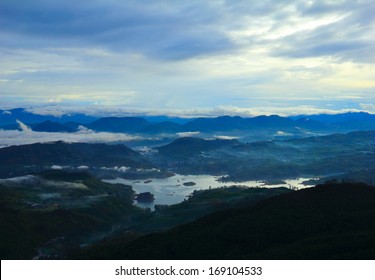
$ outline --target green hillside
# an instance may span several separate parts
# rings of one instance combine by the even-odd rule
[[[366,184],[344,183],[336,184],[327,184],[278,196],[265,200],[254,206],[220,212],[204,217],[194,222],[180,226],[166,232],[153,234],[141,238],[128,244],[117,241],[116,247],[109,246],[100,250],[91,249],[86,252],[86,258],[131,259],[375,259],[375,188]]]

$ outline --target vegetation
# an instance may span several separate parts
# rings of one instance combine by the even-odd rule
[[[234,140],[224,142],[220,145],[214,141],[191,138],[184,138],[162,147],[158,148],[160,154],[154,154],[148,158],[152,161],[179,174],[202,174],[223,175],[222,182],[238,182],[250,180],[281,180],[299,177],[325,177],[334,174],[352,173],[367,169],[375,165],[375,131],[363,131],[344,134],[335,134],[324,136],[285,140],[253,142],[244,144]]]
[[[198,138],[188,137],[182,137],[184,138],[179,138],[167,145],[157,148],[160,154],[167,156],[174,157],[188,157],[192,156],[196,154],[200,154],[201,152],[206,151],[218,149],[222,147],[235,145],[240,143],[236,140],[221,140],[223,139],[206,140]]]
[[[250,188],[238,186],[227,187],[198,191],[194,191],[193,195],[188,199],[181,203],[173,205],[156,205],[151,217],[146,223],[140,223],[129,232],[112,237],[101,242],[97,243],[90,247],[75,252],[69,257],[82,259],[91,258],[112,258],[114,252],[121,249],[127,243],[136,239],[135,233],[142,233],[159,232],[167,230],[178,225],[190,222],[209,214],[222,211],[228,209],[233,209],[253,205],[267,198],[291,192],[291,190],[284,188],[275,188],[271,189],[263,188]]]
[[[157,233],[142,237],[132,242],[120,242],[86,250],[83,256],[87,258],[128,259],[373,259],[375,252],[375,188],[364,184],[352,183],[331,183],[274,197],[263,201],[253,206],[219,212],[201,218],[194,222],[174,228],[164,233]]]
[[[135,199],[140,202],[151,202],[155,200],[153,199],[155,199],[153,194],[149,192],[142,192],[144,193],[139,193],[136,197]]]
[[[131,187],[119,184],[115,185],[104,183],[86,173],[68,173],[60,171],[55,171],[35,176],[29,176],[22,180],[16,181],[2,180],[0,184],[0,219],[1,223],[0,234],[0,245],[1,259],[59,258],[63,258],[67,251],[89,241],[94,241],[121,229],[131,227],[136,221],[140,222],[149,216],[148,212],[133,206],[134,193]]]
[[[0,219],[2,226],[0,230],[0,249],[2,259],[63,258],[72,250],[87,244],[95,243],[104,238],[106,242],[116,240],[121,236],[121,240],[131,241],[145,233],[168,229],[177,225],[192,221],[207,214],[220,210],[253,204],[263,199],[291,191],[285,188],[273,189],[233,187],[201,191],[197,191],[187,200],[179,204],[169,206],[165,205],[157,205],[155,212],[133,206],[133,202],[136,196],[131,187],[119,184],[110,184],[102,182],[86,172],[69,172],[58,170],[53,170],[34,175],[30,175],[14,179],[0,181]],[[147,193],[137,195],[142,199],[153,198],[153,194]]]
[[[300,116],[288,118],[277,116],[200,118],[175,122],[168,118],[155,122],[140,118],[94,118],[83,115],[67,115],[60,118],[35,115],[22,109],[13,109],[0,115],[0,129],[19,129],[17,119],[25,122],[35,131],[70,133],[77,131],[82,124],[95,131],[127,132],[142,136],[130,143],[139,149],[139,153],[122,144],[98,144],[54,142],[5,147],[0,149],[0,179],[0,192],[0,255],[1,259],[60,258],[129,259],[373,259],[375,255],[375,188],[370,185],[375,183],[375,130],[374,116],[363,112],[337,115]],[[153,194],[147,192],[136,195],[131,186],[104,183],[97,178],[123,178],[139,180],[152,185],[154,178],[165,178],[175,173],[220,175],[222,182],[238,182],[250,180],[259,180],[268,184],[283,184],[285,179],[307,177],[321,178],[305,182],[318,187],[295,191],[285,188],[252,188],[233,186],[194,192],[186,201],[173,205],[155,205],[155,211],[134,207],[134,200],[153,202]],[[202,138],[178,137],[179,132],[192,132]],[[188,181],[178,185],[193,186],[196,182]]]
[[[292,190],[285,188],[274,188],[270,189],[264,188],[252,188],[237,186],[229,186],[231,187],[226,187],[195,191],[193,193],[188,199],[180,203],[172,205],[155,205],[155,211],[152,216],[145,225],[139,224],[137,229],[143,232],[150,232],[168,229],[174,226],[193,221],[202,216],[219,211],[232,208],[237,208],[252,205],[267,198],[290,192]]]
[[[127,175],[133,178],[141,178],[146,176],[150,176],[150,172],[145,173],[141,170],[155,170],[152,175],[156,177],[166,177],[170,176],[170,172],[163,170],[159,170],[139,153],[134,151],[126,146],[121,144],[116,145],[77,143],[67,143],[60,141],[43,144],[39,143],[19,146],[13,146],[0,149],[0,178],[6,178],[19,176],[49,170],[52,166],[56,166],[74,170],[82,166],[87,167],[94,174],[103,177],[118,177]],[[121,172],[121,167],[129,169],[129,172]]]

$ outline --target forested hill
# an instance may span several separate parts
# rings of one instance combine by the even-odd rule
[[[270,198],[252,207],[224,211],[207,216],[196,221],[173,229],[167,232],[149,235],[127,244],[117,240],[116,244],[110,245],[99,250],[92,249],[86,252],[86,258],[129,259],[373,259],[375,254],[375,187],[363,184],[353,183],[331,183]]]
[[[89,166],[124,166],[138,168],[148,168],[153,167],[149,162],[144,159],[142,155],[123,145],[92,144],[84,143],[66,143],[58,140],[58,142],[40,143],[16,146],[12,146],[0,149],[0,178],[4,178],[26,174],[32,172],[44,170],[49,168],[53,165],[66,165],[72,167],[77,167],[82,165]]]

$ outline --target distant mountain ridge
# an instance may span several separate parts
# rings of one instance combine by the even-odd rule
[[[375,116],[374,114],[370,114],[366,112],[347,112],[349,113],[329,114],[322,114],[306,115],[302,115],[292,116],[291,118],[295,120],[298,119],[305,118],[303,119],[308,119],[316,121],[323,123],[340,123],[350,121],[360,121],[375,120]]]
[[[81,114],[62,115],[61,117],[48,116],[44,116],[31,113],[22,108],[18,108],[7,111],[0,110],[0,128],[7,129],[15,129],[17,120],[33,127],[37,127],[38,131],[52,132],[57,131],[63,131],[72,132],[76,131],[78,126],[82,125],[96,131],[120,133],[157,134],[168,133],[193,132],[195,131],[204,133],[225,132],[239,132],[244,131],[250,132],[267,131],[267,133],[283,133],[302,134],[306,132],[324,133],[345,132],[356,130],[371,130],[375,129],[375,115],[364,112],[354,112],[331,115],[327,114],[309,115],[302,115],[287,117],[283,117],[276,115],[251,117],[247,118],[236,116],[202,117],[189,120],[185,120],[165,116],[153,117],[104,117],[100,118]],[[62,129],[61,125],[67,127]]]
[[[89,116],[85,114],[65,114],[59,117],[51,115],[41,115],[30,112],[23,108],[17,108],[9,110],[0,110],[0,126],[6,125],[15,124],[17,120],[27,124],[31,124],[40,123],[47,121],[62,123],[69,122],[76,122],[84,124],[92,122],[98,118],[93,116]]]
[[[148,123],[145,119],[136,117],[107,117],[105,118],[101,118],[87,125],[88,128],[98,131],[119,132],[136,132],[144,128]]]
[[[302,115],[293,117],[292,119],[307,119],[311,121],[317,122],[333,129],[337,129],[344,128],[351,130],[355,129],[356,130],[368,130],[375,129],[375,115],[364,112],[350,112],[348,113],[335,114],[331,115],[327,114],[309,115]]]
[[[30,125],[33,131],[44,132],[74,132],[77,130],[68,126],[61,124],[60,123],[47,120],[48,121],[46,121],[39,123]]]

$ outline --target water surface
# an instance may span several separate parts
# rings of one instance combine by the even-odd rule
[[[212,188],[216,188],[226,186],[238,185],[250,187],[265,187],[269,188],[282,187],[287,187],[295,189],[307,188],[301,183],[312,178],[301,178],[284,180],[285,184],[276,184],[268,185],[260,181],[230,182],[221,182],[217,180],[222,176],[200,175],[183,175],[177,174],[173,177],[153,179],[133,180],[123,179],[121,178],[102,180],[109,183],[119,183],[132,186],[136,193],[146,192],[150,192],[154,194],[155,198],[154,202],[150,203],[140,202],[136,202],[137,206],[154,209],[154,204],[159,204],[170,205],[182,202],[185,199],[195,190],[200,190]],[[190,187],[183,184],[188,183],[193,182],[196,184]]]

